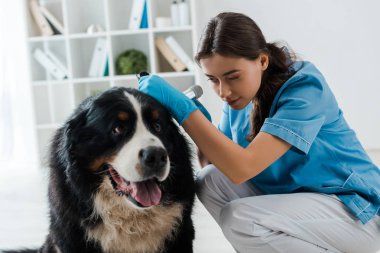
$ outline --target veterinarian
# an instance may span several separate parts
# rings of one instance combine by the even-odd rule
[[[206,109],[199,103],[195,103],[158,76],[143,76],[139,82],[139,89],[160,101],[191,137],[210,164],[204,167],[197,175],[198,197],[222,229],[225,236],[238,252],[290,252],[294,253],[333,252],[375,252],[380,249],[380,170],[371,161],[352,130],[346,122],[324,77],[312,63],[298,60],[288,48],[272,43],[267,43],[260,29],[253,20],[243,14],[233,13],[221,13],[209,21],[201,38],[195,58],[215,92],[224,102],[221,121],[216,129],[212,123]]]

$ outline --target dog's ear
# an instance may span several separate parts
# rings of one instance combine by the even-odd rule
[[[85,126],[87,122],[88,116],[90,110],[93,105],[95,98],[94,96],[87,98],[81,102],[81,103],[75,111],[71,116],[66,122],[64,126],[64,136],[72,138],[73,136],[75,137],[78,131],[79,131]]]
[[[75,152],[75,148],[80,138],[81,132],[84,131],[85,126],[87,121],[87,116],[88,110],[83,110],[79,112],[77,112],[65,123],[64,128],[63,136],[64,142],[64,147],[66,151],[70,153]]]

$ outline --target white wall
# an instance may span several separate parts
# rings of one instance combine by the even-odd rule
[[[196,0],[196,28],[199,37],[208,20],[222,11],[230,11],[241,12],[248,15],[255,20],[263,32],[268,42],[280,40],[286,41],[299,56],[306,60],[312,61],[324,74],[338,101],[350,126],[355,130],[364,147],[370,149],[380,148],[380,26],[380,1],[374,0],[361,1],[357,0],[287,0],[233,0]],[[212,114],[214,121],[218,122],[219,120],[221,102],[208,86],[203,85],[207,87],[205,93],[208,98],[203,101]]]

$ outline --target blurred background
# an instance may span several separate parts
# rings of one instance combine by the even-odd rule
[[[380,2],[375,0],[360,1],[356,0],[269,0],[265,1],[253,0],[183,0],[14,0],[0,2],[0,221],[0,249],[24,246],[39,246],[43,242],[48,226],[46,186],[46,154],[51,136],[73,110],[84,98],[113,86],[138,87],[134,73],[145,70],[162,76],[179,89],[183,90],[195,84],[203,85],[204,93],[201,101],[211,113],[215,126],[219,121],[222,102],[212,91],[199,68],[192,60],[197,48],[199,38],[209,19],[223,11],[243,12],[254,19],[262,30],[268,42],[279,41],[288,44],[301,58],[312,62],[321,70],[334,93],[350,125],[356,132],[362,144],[376,163],[380,165],[380,80],[379,76],[380,42],[379,17]],[[232,248],[224,238],[219,228],[198,202],[194,212],[197,234],[194,252],[233,252]]]

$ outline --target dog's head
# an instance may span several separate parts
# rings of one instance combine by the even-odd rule
[[[82,191],[84,186],[88,187],[87,191],[92,192],[107,180],[118,197],[125,197],[134,207],[145,208],[160,204],[164,199],[164,194],[171,195],[164,189],[170,189],[167,184],[173,184],[168,177],[177,173],[189,173],[185,171],[174,170],[176,164],[180,163],[190,168],[188,145],[178,128],[165,108],[152,98],[134,89],[116,87],[108,90],[97,96],[89,98],[80,105],[61,130],[56,153],[59,153],[67,177],[77,191]],[[52,157],[57,157],[53,153]]]

